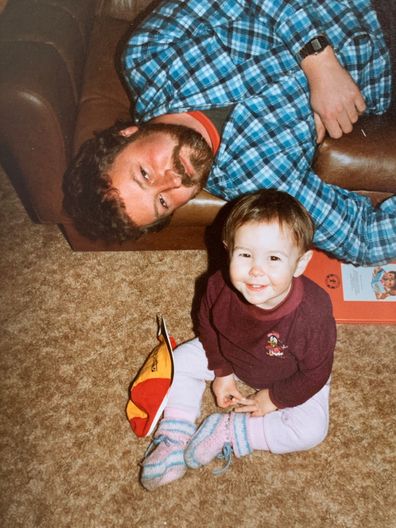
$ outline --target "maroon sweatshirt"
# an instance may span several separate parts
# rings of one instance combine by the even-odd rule
[[[318,392],[326,383],[331,373],[336,337],[336,327],[330,298],[322,288],[306,277],[302,276],[293,280],[292,288],[287,297],[282,303],[272,310],[266,310],[247,303],[240,294],[225,282],[221,272],[217,272],[209,278],[206,291],[201,302],[199,317],[199,338],[205,349],[210,369],[219,377],[233,373],[240,379],[251,387],[258,390],[268,388],[271,400],[279,408],[291,407],[301,404]]]

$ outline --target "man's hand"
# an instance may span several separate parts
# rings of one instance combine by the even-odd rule
[[[327,46],[320,54],[310,55],[302,60],[301,66],[307,78],[310,87],[311,103],[314,115],[318,143],[323,141],[326,130],[332,138],[339,138],[345,133],[351,132],[354,124],[358,119],[360,113],[364,112],[366,105],[359,89],[348,72],[339,63],[331,47]]]
[[[264,389],[259,391],[240,402],[239,406],[235,408],[235,412],[249,412],[252,417],[256,417],[263,416],[278,409],[275,405],[274,405],[269,396],[269,389]]]
[[[232,406],[244,399],[240,392],[238,391],[233,374],[229,374],[231,375],[220,377],[216,377],[213,382],[212,389],[215,395],[216,399],[217,405],[222,408]]]

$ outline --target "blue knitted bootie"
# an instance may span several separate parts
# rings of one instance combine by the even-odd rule
[[[185,473],[187,469],[184,459],[184,451],[196,428],[192,422],[181,420],[163,419],[160,424],[156,433],[151,443],[146,452],[145,457],[142,463],[142,469],[140,479],[142,485],[148,490],[152,490],[182,477]]]

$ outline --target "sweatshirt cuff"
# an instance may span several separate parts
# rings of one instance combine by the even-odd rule
[[[283,409],[289,407],[290,407],[290,405],[286,405],[279,401],[274,395],[272,389],[269,389],[269,397],[273,404],[279,409]]]
[[[214,369],[213,371],[216,377],[224,377],[229,375],[233,373],[233,369],[227,366],[225,366],[223,367]]]

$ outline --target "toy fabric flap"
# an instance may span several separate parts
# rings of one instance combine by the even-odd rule
[[[137,436],[144,437],[150,434],[154,429],[159,419],[166,404],[169,390],[172,384],[174,371],[173,358],[173,349],[171,341],[169,337],[164,319],[160,316],[158,319],[158,332],[157,337],[159,342],[149,355],[132,383],[130,390],[130,398],[127,404],[126,413],[132,429]]]

